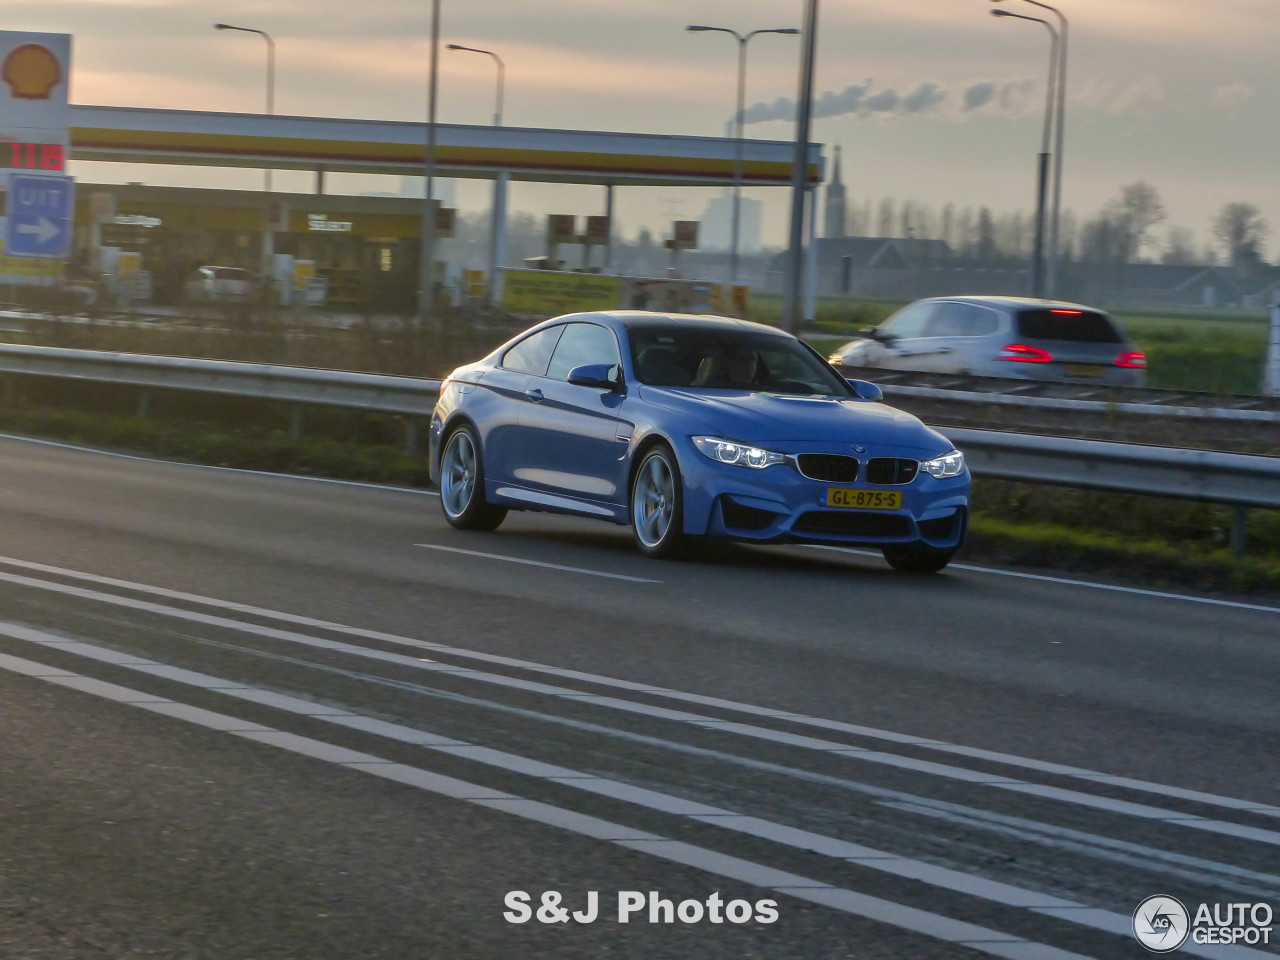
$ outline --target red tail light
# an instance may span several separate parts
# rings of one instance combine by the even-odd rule
[[[1115,365],[1122,368],[1137,369],[1145,369],[1147,365],[1145,354],[1141,352],[1126,352],[1119,355],[1115,361]]]
[[[1062,315],[1079,316],[1083,315],[1083,312],[1079,310],[1061,309],[1050,309],[1048,313],[1056,315]]]
[[[1052,356],[1047,350],[1028,345],[1014,343],[1005,345],[995,359],[1008,361],[1038,363],[1047,363],[1052,361]]]

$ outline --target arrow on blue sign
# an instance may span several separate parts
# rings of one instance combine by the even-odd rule
[[[7,223],[4,253],[10,256],[58,259],[69,259],[73,232],[74,202],[74,178],[68,177],[14,175],[10,179]]]
[[[15,228],[17,233],[34,235],[36,245],[47,245],[50,240],[58,236],[62,231],[61,227],[48,219],[41,216],[36,224],[21,222]]]

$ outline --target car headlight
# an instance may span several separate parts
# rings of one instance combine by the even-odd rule
[[[965,469],[964,455],[959,450],[954,450],[949,453],[937,458],[921,462],[920,470],[936,478],[948,478],[960,475]]]
[[[739,443],[715,437],[696,436],[691,439],[699,451],[709,458],[721,463],[757,469],[763,469],[773,465],[785,462],[785,455],[746,444]]]

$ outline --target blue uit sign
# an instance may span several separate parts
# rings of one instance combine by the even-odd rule
[[[69,260],[72,245],[74,212],[74,179],[70,177],[14,175],[10,177],[4,252],[7,256],[43,258]]]

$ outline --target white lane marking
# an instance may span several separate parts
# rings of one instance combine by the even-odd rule
[[[124,688],[99,689],[90,678],[62,673],[51,676],[41,671],[50,669],[36,662],[3,656],[0,667],[48,682],[68,685],[69,680],[83,681],[81,691],[106,697],[169,717],[332,764],[582,835],[765,889],[994,955],[1032,960],[1090,960],[1084,956],[1008,934],[856,892],[718,852],[554,806],[321,741],[160,698]]]
[[[960,822],[994,832],[1012,835],[1054,849],[1069,849],[1082,854],[1147,870],[1158,863],[1165,873],[1219,889],[1233,889],[1264,900],[1280,889],[1280,876],[1258,873],[1218,862],[1196,858],[1035,821],[997,814],[983,809],[925,798],[919,795],[765,761],[600,724],[408,682],[392,680],[378,675],[204,638],[204,642],[223,649],[417,694],[584,732],[752,770],[849,791],[874,798],[884,806],[929,816],[953,816]],[[431,742],[460,748],[467,745],[428,734],[417,734],[383,721],[332,717],[328,720],[406,742]],[[160,671],[134,665],[133,669],[156,675]],[[193,682],[195,686],[208,686],[207,678]],[[1241,880],[1264,883],[1263,890]],[[1169,865],[1191,868],[1178,871]]]
[[[1097,771],[970,747],[839,721],[816,718],[781,710],[680,691],[431,642],[134,582],[1,556],[0,563],[25,569],[197,604],[399,645],[614,688],[836,731],[941,752],[984,759],[1003,764],[1090,782],[1112,782],[1127,789],[1280,818],[1280,807],[1130,778],[1116,778]],[[125,599],[92,591],[79,591],[61,584],[0,574],[0,578],[49,591],[69,593],[118,605]],[[537,692],[558,693],[563,688],[545,687],[503,677],[511,685],[523,684]],[[191,619],[201,616],[161,605],[149,609]],[[210,621],[240,629],[250,625],[212,617]],[[466,673],[466,669],[437,663],[436,670]],[[360,655],[377,658],[376,653],[357,646]],[[839,749],[850,752],[858,749],[843,743]],[[595,695],[574,692],[572,696],[579,698]],[[769,739],[778,732],[769,730]]]
[[[1169,599],[1269,613],[1280,613],[1280,607],[1262,605],[1124,586],[986,567],[952,562],[947,568],[1015,578],[1125,593],[1162,599]],[[882,554],[867,550],[826,545],[803,545],[807,548],[878,558],[882,558]]]
[[[400,493],[438,497],[439,492],[422,489],[321,477],[194,463],[128,454],[79,445],[4,433],[0,433],[0,440],[12,440],[60,449],[64,449],[127,460],[207,470],[348,486]]]
[[[1273,898],[1280,887],[1280,876],[1248,870],[1231,865],[1175,853],[1072,829],[931,799],[921,798],[917,800],[881,800],[883,806],[915,815],[938,819],[1044,846],[1144,870],[1158,869],[1161,875],[1199,884],[1229,885],[1231,889],[1262,899]]]
[[[1109,933],[1127,929],[1127,918],[1068,900],[919,861],[804,830],[534,760],[503,751],[460,743],[443,745],[425,740],[433,734],[382,720],[382,734],[402,742],[416,742],[433,750],[654,810],[848,862],[852,864],[1007,906],[1038,911],[1052,910],[1063,919]],[[261,703],[278,696],[271,705],[286,712],[338,722],[358,715],[300,699],[234,685],[216,676],[194,675],[186,684]],[[19,629],[30,642],[134,669],[158,663],[142,660],[122,664],[118,652],[23,627]],[[345,748],[324,746],[299,749],[310,756],[342,762],[368,762],[363,756]],[[292,734],[244,734],[261,742],[277,743],[281,737],[292,738]]]
[[[778,731],[620,699],[581,693],[571,689],[483,671],[454,667],[431,661],[186,610],[0,572],[0,579],[64,594],[266,637],[314,648],[337,651],[360,657],[527,691],[656,718],[671,720],[775,742],[781,737],[788,744],[866,762],[884,764],[942,778],[953,779],[1017,793],[1034,795],[1121,815],[1179,825],[1188,828],[1280,846],[1280,833],[1142,804],[1014,779],[887,753],[856,748],[840,742],[780,735]],[[0,631],[21,640],[40,635],[38,631],[16,625],[0,625]],[[432,646],[421,641],[413,645]]]
[[[662,584],[663,581],[624,575],[589,569],[521,558],[432,544],[416,543],[415,546],[433,550],[545,568],[630,582]]]

